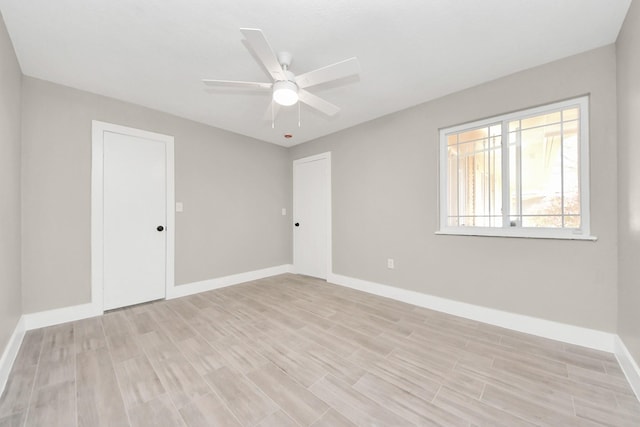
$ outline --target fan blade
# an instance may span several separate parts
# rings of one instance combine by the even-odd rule
[[[266,39],[263,33],[260,29],[242,28],[240,30],[245,37],[249,45],[260,60],[267,71],[275,81],[282,80],[288,80],[278,60],[276,55]]]
[[[356,57],[355,57],[312,71],[296,76],[296,82],[299,88],[304,88],[358,74],[360,69],[358,61]]]
[[[321,98],[316,96],[305,90],[299,90],[298,92],[299,100],[304,103],[313,108],[329,116],[333,116],[337,114],[340,110],[340,108],[328,102]]]
[[[202,82],[207,85],[212,86],[217,86],[232,87],[249,89],[268,90],[272,89],[272,83],[254,82],[237,81],[219,80],[207,79],[203,79]]]

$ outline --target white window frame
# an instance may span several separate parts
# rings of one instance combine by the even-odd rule
[[[439,229],[435,234],[506,237],[597,240],[590,233],[589,162],[589,96],[580,97],[489,118],[446,128],[440,129],[439,136]],[[579,136],[580,200],[581,229],[509,226],[509,221],[503,221],[503,227],[457,226],[448,226],[448,162],[447,135],[453,134],[491,125],[502,124],[502,175],[509,177],[508,161],[503,161],[509,158],[508,129],[508,122],[514,120],[520,120],[539,115],[578,106],[580,110]],[[509,205],[508,184],[503,184],[503,204]],[[508,212],[502,216],[509,218]]]

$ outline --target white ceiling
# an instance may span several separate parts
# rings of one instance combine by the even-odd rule
[[[0,6],[24,74],[134,103],[284,146],[298,144],[501,76],[614,42],[631,0],[285,0],[54,0],[0,0]],[[282,108],[274,130],[266,112],[270,102],[269,92],[249,92],[241,90],[206,89],[199,79],[208,78],[267,82],[271,81],[243,44],[239,27],[261,28],[275,51],[287,50],[294,54],[291,70],[297,75],[356,55],[360,62],[361,76],[308,89],[342,108],[338,116],[330,119],[302,105],[302,127],[297,127],[297,107]],[[295,135],[290,141],[282,137],[286,132]]]

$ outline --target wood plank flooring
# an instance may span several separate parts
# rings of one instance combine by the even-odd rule
[[[333,285],[311,278],[288,274],[168,301],[160,301],[110,312],[103,316],[27,332],[0,403],[0,427],[15,426],[355,426],[640,426],[640,407],[613,355],[502,329]]]

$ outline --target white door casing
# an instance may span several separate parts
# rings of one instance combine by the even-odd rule
[[[92,304],[100,311],[165,297],[174,284],[174,194],[173,137],[105,123],[93,121],[92,184]],[[162,232],[156,229],[162,225]]]
[[[328,274],[332,273],[331,254],[331,152],[317,155],[293,161],[293,224],[294,269],[296,273],[326,279]]]

